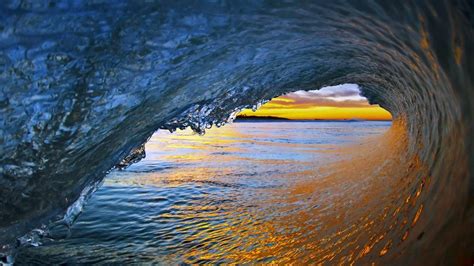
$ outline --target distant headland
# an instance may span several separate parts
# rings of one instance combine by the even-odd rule
[[[236,117],[235,122],[292,122],[290,121],[299,122],[318,122],[316,121],[325,122],[354,122],[375,121],[391,121],[389,120],[367,120],[354,118],[350,119],[297,119],[299,120],[284,118],[285,117],[269,116],[260,116],[244,115],[240,115]]]
[[[290,119],[286,118],[279,117],[273,116],[256,116],[242,115],[238,115],[235,120],[236,122],[241,121],[291,121]]]

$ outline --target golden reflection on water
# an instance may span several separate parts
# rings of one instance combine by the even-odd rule
[[[271,229],[271,238],[279,244],[268,247],[262,244],[255,252],[247,253],[242,261],[252,261],[274,254],[285,254],[275,262],[284,263],[296,261],[321,263],[323,262],[352,263],[369,255],[363,262],[369,262],[378,255],[383,256],[389,252],[394,240],[390,238],[383,244],[382,240],[388,235],[392,236],[401,235],[401,241],[396,241],[398,246],[409,237],[409,227],[415,225],[420,218],[424,205],[418,207],[410,225],[406,221],[410,216],[423,187],[422,182],[417,191],[403,200],[403,193],[394,193],[390,190],[401,190],[417,180],[417,175],[423,172],[416,157],[411,163],[413,168],[420,169],[420,173],[413,171],[414,176],[406,176],[405,172],[396,170],[402,165],[410,164],[409,159],[401,157],[406,149],[405,128],[398,121],[385,135],[376,139],[366,140],[361,144],[336,150],[344,158],[317,171],[328,174],[322,179],[306,180],[293,186],[275,191],[276,195],[287,194],[286,198],[277,197],[278,204],[272,203],[272,205],[293,207],[289,203],[307,201],[316,204],[316,208],[303,208],[291,213],[287,209],[280,212],[291,214],[272,221],[267,227],[272,228],[299,228],[297,233],[276,234]],[[311,175],[311,172],[303,172],[302,175]],[[394,216],[387,215],[395,209]],[[370,254],[375,248],[378,253]]]
[[[428,179],[425,169],[417,156],[407,157],[405,152],[407,147],[406,130],[403,122],[395,121],[390,130],[381,136],[365,139],[359,143],[341,147],[326,145],[315,145],[325,157],[318,158],[322,161],[301,162],[295,171],[280,177],[290,180],[285,187],[265,187],[250,195],[243,194],[227,195],[217,204],[175,206],[176,212],[163,215],[170,219],[177,218],[195,224],[196,230],[194,234],[187,234],[184,243],[205,242],[200,248],[185,249],[187,262],[223,262],[242,263],[269,262],[278,264],[295,263],[368,264],[375,261],[386,262],[402,253],[405,241],[416,238],[410,232],[423,217],[423,203],[419,200]],[[238,127],[224,127],[219,130],[211,130],[204,137],[187,132],[171,135],[147,146],[147,151],[159,151],[165,160],[179,161],[184,163],[218,161],[220,167],[181,167],[165,173],[149,173],[137,177],[140,183],[161,186],[178,186],[191,182],[198,183],[225,182],[226,176],[235,175],[237,167],[232,167],[232,162],[244,160],[238,155],[240,150],[245,149],[245,143],[251,144],[262,140],[241,132]],[[257,164],[266,167],[288,167],[288,159],[257,159]],[[405,194],[411,187],[415,188],[409,196]],[[400,169],[400,165],[408,165],[408,170]],[[181,149],[190,150],[185,153],[176,153]],[[291,146],[291,143],[281,143],[282,147]],[[217,223],[211,217],[220,218]]]

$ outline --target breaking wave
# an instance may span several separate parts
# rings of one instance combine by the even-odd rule
[[[382,205],[388,201],[393,208],[374,213],[376,226],[367,227],[368,238],[354,239],[348,233],[334,243],[347,243],[350,251],[327,247],[325,261],[344,255],[351,261],[359,259],[405,262],[461,261],[472,255],[473,185],[471,173],[474,169],[473,125],[474,73],[474,17],[472,1],[422,1],[401,3],[396,1],[316,1],[300,3],[265,1],[202,1],[179,3],[165,1],[104,3],[100,1],[11,1],[0,2],[0,145],[0,253],[10,254],[18,242],[29,243],[31,231],[57,220],[70,222],[87,196],[113,166],[123,167],[143,157],[143,144],[159,128],[172,130],[189,126],[199,133],[214,125],[220,126],[231,120],[241,108],[256,107],[274,97],[297,90],[308,90],[345,83],[359,83],[364,96],[391,112],[395,120],[392,138],[406,144],[389,158],[402,158],[399,166],[387,168],[387,175],[402,180],[396,187],[386,187],[388,197],[372,200]]]

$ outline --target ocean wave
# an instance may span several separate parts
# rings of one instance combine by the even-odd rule
[[[194,2],[154,1],[149,2],[119,1],[12,1],[0,2],[0,144],[0,253],[9,254],[21,236],[54,220],[62,219],[71,206],[77,211],[78,205],[106,173],[149,139],[157,129],[191,128],[202,133],[211,126],[220,126],[232,120],[241,108],[257,107],[274,97],[297,90],[311,90],[344,83],[358,83],[364,96],[388,110],[396,121],[398,138],[406,139],[406,148],[397,151],[397,157],[410,159],[390,170],[411,180],[405,187],[387,188],[392,194],[404,195],[407,202],[423,185],[423,192],[407,213],[394,215],[401,220],[398,226],[419,232],[405,235],[385,232],[384,239],[393,239],[390,252],[379,252],[378,260],[402,262],[438,262],[468,258],[472,252],[472,208],[474,157],[473,127],[474,55],[474,17],[472,1],[420,1],[412,2],[362,1],[315,1],[302,3],[263,1],[198,1]],[[361,259],[372,250],[362,240],[353,259]],[[350,237],[340,241],[352,241]]]

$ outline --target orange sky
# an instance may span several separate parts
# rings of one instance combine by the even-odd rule
[[[365,97],[359,96],[359,87],[355,84],[345,84],[337,86],[325,87],[318,91],[300,91],[275,98],[261,107],[255,112],[249,109],[243,110],[239,115],[258,116],[273,116],[291,119],[302,119],[307,120],[320,119],[335,120],[352,119],[375,120],[391,120],[391,116],[389,112],[377,105],[370,105]]]

